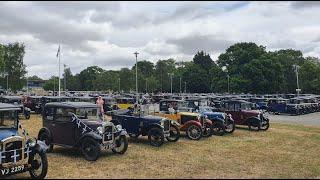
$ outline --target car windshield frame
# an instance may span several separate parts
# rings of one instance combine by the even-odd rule
[[[100,120],[99,116],[99,112],[98,108],[92,107],[80,107],[82,108],[77,108],[75,109],[75,113],[78,118],[83,120],[96,121]]]
[[[18,114],[16,110],[11,110],[9,111],[0,111],[0,129],[17,129],[18,127]],[[9,125],[3,125],[5,121],[8,122],[12,122],[7,124]]]

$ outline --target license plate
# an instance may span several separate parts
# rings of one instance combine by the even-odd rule
[[[0,171],[1,175],[3,176],[17,173],[22,172],[24,172],[26,168],[25,165],[17,165],[19,166],[15,166],[7,168],[1,168]]]

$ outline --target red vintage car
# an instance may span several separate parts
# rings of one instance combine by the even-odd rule
[[[232,115],[232,117],[234,120],[236,125],[244,125],[249,127],[249,130],[258,130],[256,131],[263,130],[267,130],[269,127],[269,119],[263,111],[256,110],[252,110],[252,103],[242,100],[235,100],[231,100],[223,101],[221,110]]]

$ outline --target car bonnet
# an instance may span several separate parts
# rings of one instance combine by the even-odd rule
[[[18,135],[18,130],[14,129],[0,129],[0,141],[2,141],[2,140],[12,136],[14,136]]]

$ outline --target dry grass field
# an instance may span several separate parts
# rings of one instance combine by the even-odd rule
[[[47,178],[320,178],[320,127],[316,127],[296,125],[288,125],[276,123],[272,123],[270,129],[265,132],[251,132],[244,128],[238,129],[231,135],[224,136],[220,137],[216,136],[198,141],[191,141],[184,137],[175,143],[165,143],[162,147],[158,148],[150,146],[145,138],[141,138],[135,141],[130,140],[128,151],[123,155],[116,155],[109,151],[104,152],[100,158],[95,162],[87,162],[76,149],[68,149],[59,147],[55,147],[53,152],[48,155],[49,168]],[[37,136],[38,130],[42,127],[41,117],[33,114],[30,120],[21,120],[23,127],[27,129],[32,136]],[[29,174],[25,173],[9,177],[12,178],[29,178]]]

